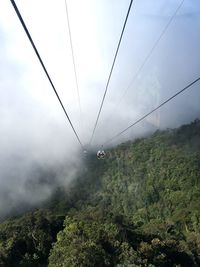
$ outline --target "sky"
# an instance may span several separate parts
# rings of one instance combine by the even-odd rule
[[[6,0],[1,0],[0,15],[0,169],[0,217],[5,211],[5,207],[11,209],[20,203],[34,204],[50,195],[55,182],[65,185],[75,177],[78,170],[82,166],[79,144],[61,108],[17,17],[10,1]],[[93,141],[93,149],[98,149],[102,144],[175,93],[200,76],[200,2],[196,0],[185,0],[163,36],[139,73],[138,71],[173,14],[183,0],[134,0],[111,78],[107,93]],[[76,130],[83,144],[87,146],[90,139],[107,81],[129,4],[128,0],[67,0],[70,25],[80,98],[81,112],[79,107],[65,7],[65,0],[16,0],[17,5],[29,30],[38,50]],[[200,83],[197,83],[144,121],[131,129],[126,134],[115,140],[109,146],[115,145],[123,141],[137,137],[159,129],[178,126],[193,120],[200,116]],[[51,186],[45,184],[40,186],[41,175],[33,175],[38,169],[45,174],[48,169],[59,171],[50,175]]]

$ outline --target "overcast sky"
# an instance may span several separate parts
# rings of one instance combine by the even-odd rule
[[[100,144],[119,132],[166,99],[200,76],[200,0],[185,0],[177,14],[137,77],[132,81],[141,65],[182,0],[134,0],[112,76],[94,139],[94,144]],[[128,7],[130,2],[126,0],[68,0],[68,9],[77,73],[82,113],[79,112],[78,102],[67,21],[64,0],[15,0],[41,56],[71,119],[83,143],[86,144],[90,138],[102,98]],[[69,156],[75,161],[79,145],[42,69],[9,0],[1,0],[0,7],[0,155],[1,170],[0,174],[1,192],[9,191],[15,174],[15,183],[21,188],[16,196],[27,193],[23,186],[27,178],[26,172],[22,172],[35,162],[41,165],[54,162],[63,165],[63,159],[69,161]],[[175,127],[199,117],[200,113],[200,82],[172,101],[144,122],[132,129],[124,136],[125,140],[158,128]],[[119,144],[124,138],[115,141]],[[13,187],[13,194],[17,187]]]

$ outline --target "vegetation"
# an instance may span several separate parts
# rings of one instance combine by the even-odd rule
[[[5,222],[0,225],[0,266],[13,266],[11,267],[20,266],[47,266],[47,260],[52,244],[56,239],[56,235],[58,231],[62,229],[62,226],[64,217],[52,215],[50,212],[40,211],[34,211],[36,212],[27,214],[20,218],[5,221]]]
[[[164,266],[200,266],[200,133],[200,121],[196,120],[192,123],[173,130],[159,131],[147,138],[142,138],[135,141],[122,144],[116,148],[109,150],[106,160],[97,160],[94,155],[89,155],[85,160],[85,168],[67,191],[59,188],[47,205],[46,210],[40,210],[27,214],[22,217],[6,221],[0,225],[0,266],[47,266],[51,267],[64,266],[76,267],[105,266]]]

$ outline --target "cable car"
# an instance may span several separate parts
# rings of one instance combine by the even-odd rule
[[[106,155],[105,151],[103,150],[99,150],[97,153],[97,158],[100,159],[104,159]]]
[[[83,150],[82,152],[83,154],[83,158],[87,158],[88,154],[88,151],[87,150]]]

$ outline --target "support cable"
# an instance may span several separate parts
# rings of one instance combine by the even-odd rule
[[[71,120],[70,119],[60,98],[52,81],[42,60],[38,51],[28,30],[22,17],[16,4],[14,0],[10,0],[17,15],[21,23],[28,38],[37,56],[40,63],[41,64],[44,71],[50,83],[57,98],[67,118],[74,133],[75,134],[78,141],[82,148],[83,150],[83,145],[73,125]]]
[[[130,88],[133,84],[136,79],[146,63],[149,59],[153,53],[155,49],[166,32],[170,25],[174,19],[179,10],[183,4],[184,0],[182,0],[177,8],[170,18],[168,22],[162,31],[158,38],[155,42],[151,49],[145,58],[141,65],[138,69],[136,73],[126,89],[125,90],[119,101],[116,105],[116,109],[119,104],[120,104]]]
[[[112,65],[109,75],[108,80],[107,82],[105,91],[102,99],[99,111],[97,117],[92,134],[92,136],[91,136],[89,144],[91,144],[92,141],[94,136],[95,131],[97,127],[98,122],[101,112],[104,102],[107,92],[108,88],[112,73],[115,63],[118,53],[120,45],[122,40],[123,34],[125,30],[126,25],[129,15],[133,1],[134,0],[131,0],[129,6],[126,17],[124,23],[123,27],[118,44],[117,49],[115,53],[114,59]]]
[[[109,143],[115,139],[123,134],[131,128],[143,120],[157,110],[163,106],[177,96],[183,92],[188,89],[193,85],[199,81],[200,81],[200,77],[198,78],[189,84],[185,87],[169,98],[162,103],[158,106],[145,115],[143,116],[132,124],[114,136],[107,141],[101,146],[103,146]]]
[[[70,43],[72,56],[73,64],[75,79],[76,86],[78,99],[80,114],[82,113],[81,110],[80,92],[79,91],[78,79],[77,75],[76,66],[74,54],[74,52],[72,38],[70,25],[69,16],[67,2],[67,0],[65,0],[65,7],[67,20],[69,35],[70,39]]]

